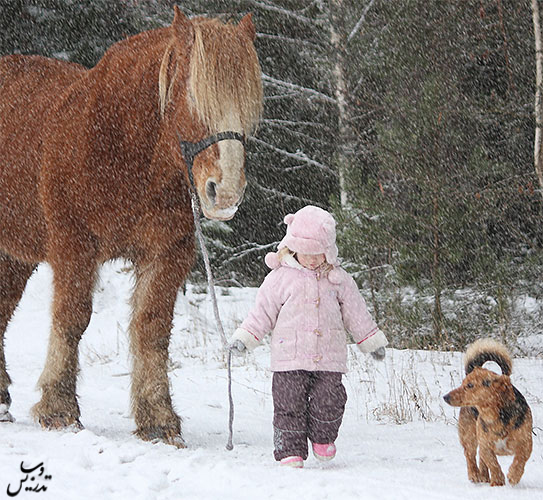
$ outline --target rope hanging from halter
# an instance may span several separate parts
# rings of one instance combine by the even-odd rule
[[[189,190],[197,238],[199,242],[203,258],[207,276],[208,285],[211,297],[215,318],[224,348],[228,342],[220,318],[214,285],[214,281],[210,264],[209,256],[204,239],[200,221],[200,214],[201,208],[194,181],[193,172],[193,163],[196,155],[213,144],[222,140],[231,139],[238,140],[245,146],[245,139],[243,135],[232,131],[226,131],[215,134],[195,143],[183,140],[179,136],[180,150],[187,166],[190,183]],[[229,436],[226,449],[233,450],[233,430],[234,408],[232,393],[231,360],[232,353],[229,349],[227,356],[227,371],[228,387],[229,409]]]

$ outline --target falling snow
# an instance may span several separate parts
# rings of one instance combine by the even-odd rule
[[[119,499],[265,499],[292,500],[301,498],[380,499],[470,499],[493,498],[517,500],[538,498],[543,488],[543,464],[541,424],[543,406],[540,395],[542,359],[524,358],[515,360],[513,382],[524,393],[534,413],[534,451],[519,486],[498,489],[469,483],[455,425],[457,411],[441,401],[442,395],[461,381],[462,354],[388,349],[386,363],[379,363],[353,349],[349,355],[350,372],[344,377],[349,399],[337,444],[339,453],[334,461],[323,464],[310,457],[302,470],[285,470],[273,460],[271,378],[268,346],[263,346],[247,356],[235,359],[233,368],[235,413],[233,451],[226,451],[228,408],[225,362],[208,297],[191,287],[178,301],[172,338],[170,377],[175,406],[182,417],[187,449],[179,450],[166,445],[142,442],[131,434],[135,427],[129,411],[129,378],[130,366],[127,333],[131,279],[122,262],[104,267],[96,294],[94,314],[80,347],[81,370],[78,387],[84,431],[43,431],[29,416],[30,407],[40,398],[35,386],[44,362],[47,344],[51,290],[51,270],[43,265],[31,279],[21,303],[6,334],[6,354],[11,376],[12,412],[17,422],[0,424],[0,491],[17,490],[22,479],[21,462],[28,468],[43,463],[50,480],[38,498]],[[254,301],[255,289],[218,290],[222,320],[230,331],[246,314]],[[503,456],[501,465],[506,468],[512,460]],[[23,492],[18,498],[30,498],[30,492]]]
[[[233,360],[233,392],[235,405],[234,450],[227,451],[228,404],[225,359],[208,296],[201,286],[190,285],[178,298],[171,341],[169,375],[175,408],[182,417],[186,450],[136,439],[130,408],[131,357],[128,346],[129,301],[133,286],[128,263],[107,263],[96,291],[92,320],[81,342],[78,393],[84,430],[44,431],[30,418],[30,409],[41,397],[36,385],[45,362],[51,315],[52,277],[50,267],[42,265],[31,279],[5,336],[14,423],[0,423],[0,491],[24,498],[85,499],[349,499],[474,499],[536,500],[543,493],[543,402],[541,391],[543,356],[541,265],[541,192],[532,163],[534,61],[530,7],[513,0],[471,2],[344,0],[216,0],[178,2],[190,15],[203,11],[229,12],[246,7],[254,10],[267,106],[257,136],[247,142],[247,196],[233,222],[204,225],[222,274],[218,282],[241,285],[260,281],[264,266],[254,264],[278,242],[283,216],[308,203],[329,206],[331,195],[350,202],[338,211],[343,261],[366,288],[366,302],[385,318],[391,345],[382,364],[349,348],[349,371],[344,380],[349,398],[333,462],[323,464],[310,457],[301,471],[282,468],[273,460],[271,376],[268,344]],[[534,413],[534,449],[519,486],[498,488],[469,483],[456,427],[457,410],[443,403],[442,396],[462,380],[462,354],[454,352],[397,349],[433,332],[432,310],[437,302],[445,333],[453,333],[455,346],[480,333],[506,336],[515,349],[513,383],[524,394]],[[92,66],[114,42],[146,27],[171,24],[170,1],[72,1],[63,3],[43,2],[0,2],[1,53],[42,53]],[[254,302],[255,287],[219,289],[219,308],[228,335],[239,325]],[[511,457],[500,457],[503,470],[511,464]],[[32,481],[38,496],[24,490]]]

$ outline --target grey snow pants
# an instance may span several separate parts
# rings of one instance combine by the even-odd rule
[[[347,397],[345,389],[342,383],[342,373],[336,372],[295,370],[297,371],[273,372],[272,393],[274,405],[274,456],[277,461],[289,456],[300,456],[305,460],[308,456],[308,439],[314,443],[331,443],[336,440],[343,416]]]

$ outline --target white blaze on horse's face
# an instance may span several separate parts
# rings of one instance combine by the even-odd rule
[[[198,187],[198,193],[201,203],[202,210],[205,216],[210,219],[221,220],[229,220],[233,218],[242,200],[246,185],[244,170],[244,159],[245,155],[244,148],[241,142],[237,140],[223,140],[218,143],[219,156],[218,161],[220,168],[220,179],[218,175],[212,175],[208,177],[202,187]]]
[[[246,186],[246,180],[244,171],[245,163],[245,146],[238,140],[232,139],[220,140],[216,145],[218,155],[216,168],[211,170],[209,175],[198,189],[198,193],[200,198],[203,212],[207,218],[218,220],[229,220],[233,218],[242,200]],[[222,131],[233,131],[243,134],[239,119],[231,112],[218,129]]]
[[[244,172],[245,156],[245,152],[243,144],[239,141],[235,140],[225,140],[218,143],[219,153],[219,161],[222,174],[222,180],[217,189],[216,204],[227,219],[232,218],[242,200],[246,186],[246,181]],[[219,208],[221,207],[232,207],[230,208]]]
[[[244,145],[237,139],[224,139],[209,147],[209,152],[205,150],[196,156],[194,163],[194,172],[196,187],[203,213],[207,218],[217,220],[229,220],[233,218],[242,200],[246,186],[246,180],[244,171],[245,157]]]

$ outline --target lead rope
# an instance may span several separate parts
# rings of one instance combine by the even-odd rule
[[[203,258],[207,276],[208,285],[211,297],[215,318],[224,348],[226,349],[227,341],[220,317],[214,286],[214,281],[212,273],[208,254],[204,239],[200,221],[200,203],[194,189],[190,189],[191,202],[197,238],[199,242]],[[228,441],[226,445],[227,450],[233,450],[233,430],[234,408],[232,393],[231,360],[232,354],[231,350],[227,350],[227,372],[228,388],[229,410],[229,434]]]
[[[208,285],[212,301],[215,318],[224,348],[226,348],[227,341],[220,317],[215,291],[213,277],[208,254],[204,239],[200,221],[200,212],[201,208],[194,181],[192,169],[194,158],[197,154],[216,142],[227,139],[232,139],[240,141],[244,146],[245,142],[244,136],[236,132],[230,131],[221,132],[195,143],[187,141],[183,141],[180,135],[178,135],[181,152],[187,166],[189,179],[190,183],[189,190],[196,233],[202,253],[207,276]],[[232,393],[231,358],[232,354],[231,350],[227,350],[227,373],[229,408],[229,435],[226,450],[233,450],[233,430],[234,408]]]

